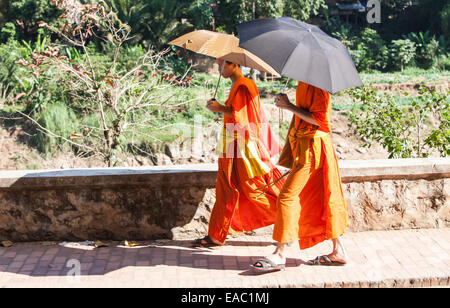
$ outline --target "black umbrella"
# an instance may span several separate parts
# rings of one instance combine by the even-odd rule
[[[251,52],[273,67],[280,75],[304,82],[322,89],[333,94],[344,89],[363,85],[348,50],[342,43],[328,35],[317,27],[288,17],[283,17],[275,19],[259,19],[237,25],[240,41],[239,46]]]

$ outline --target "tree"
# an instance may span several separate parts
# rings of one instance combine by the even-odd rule
[[[380,70],[385,69],[387,65],[388,55],[388,49],[385,45],[384,41],[375,29],[365,28],[361,33],[359,37],[355,40],[356,50],[359,55],[359,61],[357,63],[357,69],[365,71],[374,70]]]
[[[246,21],[249,21],[255,18],[264,18],[262,17],[272,18],[281,17],[284,4],[284,0],[267,1],[259,0],[217,0],[218,9],[217,24],[218,28],[228,33],[236,34],[236,25]]]
[[[192,25],[195,30],[200,29],[209,29],[213,30],[215,27],[215,23],[213,10],[212,5],[214,4],[214,0],[193,0],[187,10],[186,15],[187,18]]]
[[[284,16],[288,16],[302,21],[307,21],[311,17],[318,14],[320,9],[326,7],[325,0],[283,0],[284,4],[283,13]]]
[[[414,42],[407,39],[405,40],[393,40],[389,46],[391,61],[394,67],[400,67],[401,71],[403,71],[405,65],[407,64],[414,58],[416,49]]]
[[[226,31],[234,33],[235,31],[235,25],[247,21],[257,18],[275,18],[283,16],[287,16],[304,21],[306,21],[312,16],[319,13],[320,9],[325,7],[325,0],[277,0],[273,1],[257,0],[218,0],[217,2],[219,6],[221,24]]]
[[[104,0],[106,9],[111,9],[116,18],[119,22],[119,25],[127,25],[130,29],[130,36],[132,37],[128,43],[146,42],[157,49],[159,49],[169,41],[181,33],[189,27],[181,20],[186,17],[192,1],[188,0],[154,0],[150,1],[140,0]]]
[[[169,41],[183,32],[188,26],[182,22],[182,18],[184,18],[191,1],[189,0],[151,0],[146,8],[149,15],[146,30],[144,33],[144,38],[149,39],[156,48],[160,48]]]
[[[7,21],[14,22],[17,30],[20,30],[19,36],[24,39],[29,40],[35,40],[38,29],[38,21],[44,21],[50,24],[56,25],[58,22],[58,16],[62,13],[58,8],[51,4],[51,0],[9,0],[9,8],[7,17]]]
[[[148,4],[141,0],[104,0],[105,8],[112,11],[116,20],[120,26],[130,27],[130,36],[134,37],[129,41],[135,43],[140,41],[147,26],[146,24],[149,20],[150,17],[148,13]]]
[[[91,120],[69,136],[62,136],[44,127],[33,113],[29,115],[21,113],[36,124],[41,131],[49,137],[62,139],[87,155],[100,155],[109,167],[116,165],[118,153],[126,146],[135,146],[126,137],[147,134],[149,130],[159,124],[162,117],[173,117],[180,105],[188,103],[181,97],[179,102],[172,100],[174,84],[179,84],[178,80],[164,82],[159,74],[159,67],[165,56],[165,52],[157,52],[153,49],[141,50],[139,56],[131,67],[119,65],[118,60],[130,48],[124,45],[130,37],[130,28],[125,26],[118,27],[113,13],[100,4],[82,4],[76,1],[64,0],[51,1],[66,12],[61,18],[64,22],[62,29],[41,21],[40,26],[45,27],[59,35],[63,43],[51,43],[42,51],[33,52],[30,58],[21,60],[20,64],[29,69],[31,74],[46,81],[51,80],[59,84],[59,95],[66,97],[67,108],[77,110]],[[88,46],[89,39],[94,36],[108,46],[102,54],[105,64],[95,62],[95,49]],[[45,95],[46,88],[42,87],[35,95]],[[65,114],[70,119],[70,111]],[[73,46],[68,51],[68,46]]]

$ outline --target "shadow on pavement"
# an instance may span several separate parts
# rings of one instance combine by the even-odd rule
[[[128,267],[143,267],[155,270],[157,266],[182,267],[197,269],[226,270],[243,271],[238,274],[245,276],[258,275],[262,273],[251,270],[250,265],[263,255],[234,255],[232,249],[241,246],[271,246],[272,242],[231,241],[224,246],[215,249],[199,248],[192,248],[192,241],[171,241],[162,243],[140,242],[142,246],[132,248],[124,246],[117,242],[108,242],[109,247],[86,249],[64,247],[57,245],[47,246],[37,243],[17,243],[8,248],[0,247],[0,273],[10,273],[26,275],[33,277],[54,276],[77,276],[104,275]],[[285,267],[295,267],[306,263],[299,259],[288,259]],[[226,254],[220,253],[223,248]]]

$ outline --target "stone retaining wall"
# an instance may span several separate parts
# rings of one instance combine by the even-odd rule
[[[0,172],[0,240],[23,241],[51,241],[148,239],[163,238],[182,239],[205,235],[211,210],[215,200],[216,165],[203,164],[140,168],[82,169],[76,170],[16,171]],[[339,161],[350,220],[349,231],[450,227],[450,159],[404,159],[399,160]],[[256,232],[271,232],[271,227]]]

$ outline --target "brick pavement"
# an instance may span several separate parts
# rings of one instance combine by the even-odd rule
[[[344,234],[344,241],[351,261],[344,267],[322,267],[305,265],[304,261],[308,260],[331,251],[331,242],[325,242],[307,250],[299,251],[297,245],[293,245],[289,248],[286,270],[264,274],[255,274],[248,266],[259,257],[269,254],[274,250],[274,243],[269,236],[250,236],[242,235],[228,240],[227,245],[214,250],[190,248],[189,241],[165,241],[162,246],[151,246],[152,241],[140,243],[144,246],[129,248],[117,242],[109,242],[110,247],[99,248],[89,247],[65,247],[40,243],[17,243],[8,248],[0,247],[0,287],[195,287],[343,287],[415,287],[450,286],[450,228],[434,229],[358,232]],[[80,276],[75,275],[79,269]]]

